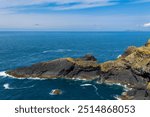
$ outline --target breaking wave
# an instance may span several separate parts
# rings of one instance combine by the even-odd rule
[[[117,58],[119,58],[123,55],[118,55]]]
[[[13,89],[9,87],[11,86],[10,85],[7,83],[3,85],[4,89]]]
[[[8,73],[7,75],[5,71],[1,71],[0,74],[1,77],[8,77],[9,76]]]
[[[25,89],[34,87],[34,85],[26,87],[19,87],[21,88],[14,87],[10,87],[10,84],[8,83],[6,83],[3,85],[4,89]]]
[[[6,73],[5,71],[1,71],[0,74],[1,77],[7,77],[19,79],[25,79],[38,80],[46,80],[46,78],[41,78],[35,77],[31,77],[25,78],[27,77],[17,78]]]
[[[81,84],[83,85],[79,85],[82,86],[92,86],[92,84]]]

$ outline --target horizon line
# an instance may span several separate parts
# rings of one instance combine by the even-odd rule
[[[82,30],[78,30],[80,31],[74,30],[76,31],[70,30],[0,30],[0,32],[150,32],[148,29],[148,31],[144,30],[140,30],[136,31],[137,30],[130,30],[132,31],[128,30],[130,31],[126,30],[110,30],[96,31],[97,30],[94,31],[90,30],[92,31]]]

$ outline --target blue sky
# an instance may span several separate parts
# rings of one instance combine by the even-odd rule
[[[150,31],[150,0],[0,0],[0,30],[40,30],[61,31]]]

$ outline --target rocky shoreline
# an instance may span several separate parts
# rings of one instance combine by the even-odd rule
[[[140,100],[149,100],[150,98],[150,39],[144,46],[138,47],[133,46],[129,47],[128,48],[120,57],[115,60],[102,63],[98,63],[96,58],[94,56],[90,55],[85,55],[84,57],[78,58],[62,58],[50,61],[38,63],[27,67],[18,68],[13,70],[6,71],[6,73],[10,75],[18,78],[27,77],[38,77],[42,79],[43,78],[61,78],[76,79],[80,78],[81,80],[83,79],[90,80],[94,80],[100,83],[119,83],[126,86],[131,89],[124,93],[120,97],[121,99]]]

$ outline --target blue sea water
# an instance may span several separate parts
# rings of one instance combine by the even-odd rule
[[[78,100],[82,99],[87,100],[87,99],[92,100],[114,100],[116,96],[121,94],[124,90],[124,88],[120,86],[114,85],[98,84],[93,81],[87,81],[75,80],[77,81],[62,79],[49,79],[45,80],[35,79],[20,79],[12,78],[3,73],[4,71],[17,68],[17,67],[28,66],[34,63],[51,60],[58,58],[67,57],[80,57],[88,53],[92,54],[97,58],[99,62],[104,62],[108,60],[112,60],[116,59],[118,55],[122,54],[127,47],[132,45],[136,46],[140,46],[144,44],[150,37],[150,32],[0,32],[0,99],[14,100],[19,99],[19,100],[30,99],[53,100],[57,99],[64,100]],[[62,95],[50,95],[50,91],[54,89],[62,89]]]

